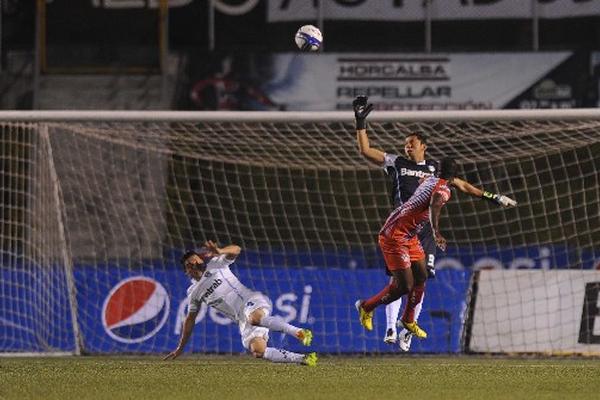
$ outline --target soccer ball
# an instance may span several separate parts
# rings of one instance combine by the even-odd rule
[[[316,27],[312,25],[304,25],[299,28],[295,35],[295,42],[299,49],[303,51],[317,51],[320,49],[323,39],[321,31]]]

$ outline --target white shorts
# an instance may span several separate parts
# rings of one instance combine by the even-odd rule
[[[259,292],[255,292],[257,293],[248,299],[243,309],[243,319],[239,323],[239,328],[243,346],[249,350],[250,343],[254,338],[261,337],[268,341],[269,337],[269,332],[268,328],[255,326],[247,322],[251,313],[260,308],[264,310],[266,316],[270,315],[272,311],[272,304],[268,297]]]

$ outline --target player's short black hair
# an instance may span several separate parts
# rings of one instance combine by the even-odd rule
[[[439,163],[438,174],[439,178],[446,179],[450,179],[455,177],[457,168],[457,164],[455,162],[452,158],[447,157],[440,160]]]
[[[415,136],[420,142],[426,145],[428,145],[428,138],[426,134],[422,132],[417,131],[415,132],[411,132],[406,135],[405,138],[407,138],[411,136]]]
[[[212,256],[210,249],[205,246],[203,246],[196,250],[189,250],[184,253],[181,258],[180,263],[185,271],[185,263],[191,256],[196,255],[202,260],[203,264],[207,264]]]
[[[189,250],[185,252],[180,259],[180,263],[183,269],[185,270],[186,266],[185,264],[187,260],[191,257],[195,255],[199,256],[201,255],[197,252],[193,250]]]

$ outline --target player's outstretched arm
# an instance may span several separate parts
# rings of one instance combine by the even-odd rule
[[[453,185],[463,192],[471,195],[475,197],[481,198],[492,202],[499,206],[506,207],[514,207],[518,204],[515,200],[507,196],[486,191],[478,188],[463,180],[458,178],[454,178],[452,182]]]
[[[441,234],[439,230],[439,221],[441,210],[445,202],[443,195],[439,192],[435,192],[432,197],[430,205],[430,221],[436,244],[443,252],[446,248],[446,240]]]
[[[184,322],[180,340],[178,345],[176,349],[163,358],[163,360],[169,360],[177,358],[183,351],[192,333],[195,323],[197,312],[188,312],[187,316]]]
[[[221,248],[219,248],[215,242],[209,240],[204,243],[204,246],[210,250],[218,254],[225,254],[227,259],[236,259],[241,252],[241,247],[237,245],[231,244]]]
[[[361,154],[370,161],[382,166],[385,160],[385,153],[378,149],[371,147],[370,144],[366,129],[366,119],[368,115],[372,110],[373,106],[372,104],[367,104],[368,100],[368,96],[357,96],[353,103],[353,107],[355,115],[357,138],[357,143]]]

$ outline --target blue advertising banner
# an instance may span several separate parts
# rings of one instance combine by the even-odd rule
[[[437,251],[435,264],[438,271],[445,269],[467,270],[496,269],[600,269],[600,251],[590,248],[581,248],[557,244],[552,245],[503,247],[497,246],[477,246],[465,247],[449,246],[445,252]],[[259,267],[267,265],[284,265],[288,267],[301,268],[308,266],[325,269],[333,265],[346,269],[366,269],[379,268],[385,263],[381,254],[377,249],[373,251],[367,251],[343,253],[314,251],[309,254],[288,252],[284,254],[265,251],[243,251],[236,264],[245,267]],[[179,258],[180,253],[172,253],[171,257]]]
[[[68,291],[63,267],[41,267],[34,265],[23,266],[14,264],[10,266],[0,265],[0,333],[0,352],[75,352],[75,343]]]
[[[106,268],[77,268],[77,275],[79,319],[86,351],[93,353],[116,353],[120,352],[157,353],[172,351],[177,345],[182,322],[186,313],[186,290],[190,282],[179,268],[159,269],[152,266],[144,267],[133,271],[114,266]],[[393,352],[399,349],[384,344],[385,316],[383,306],[376,311],[373,332],[367,332],[360,326],[354,306],[356,299],[369,297],[379,291],[388,279],[381,270],[303,269],[250,269],[233,265],[232,269],[245,284],[268,295],[273,303],[274,313],[294,324],[312,329],[315,335],[311,351],[335,353]],[[420,322],[430,335],[425,341],[414,341],[412,352],[455,353],[461,351],[460,342],[465,301],[471,273],[467,271],[446,270],[439,273],[437,278],[429,282]],[[238,326],[214,310],[202,307],[192,337],[186,351],[216,353],[243,352]],[[277,332],[271,332],[270,345],[298,351],[306,351],[296,341]],[[90,287],[95,295],[90,296]]]
[[[379,267],[383,262],[373,254],[345,254],[323,253],[278,255],[273,253],[244,251],[232,268],[244,284],[267,295],[273,303],[274,313],[294,324],[312,329],[315,334],[313,350],[330,353],[396,352],[398,348],[383,344],[385,313],[382,307],[375,312],[374,331],[367,332],[359,325],[354,305],[356,299],[368,297],[380,291],[388,279]],[[176,348],[186,310],[186,290],[190,282],[178,266],[150,260],[142,266],[106,265],[76,265],[74,272],[77,296],[77,316],[83,342],[82,351],[92,353],[164,353]],[[476,247],[468,249],[450,247],[447,252],[438,254],[436,262],[437,278],[428,281],[423,310],[419,320],[430,336],[424,341],[413,341],[411,352],[451,353],[460,352],[466,297],[473,271],[482,269],[505,270],[518,270],[522,269],[543,271],[561,269],[591,270],[600,268],[600,255],[592,251],[559,245],[508,248]],[[67,281],[64,267],[7,264],[0,268],[0,302],[0,350],[8,352],[76,351]],[[214,310],[202,307],[187,351],[219,353],[243,352],[238,327]],[[299,351],[304,350],[293,340],[273,331],[270,337],[271,345]],[[286,268],[264,268],[260,266],[281,264]],[[177,260],[180,254],[170,254],[167,259]],[[333,269],[327,265],[341,266]]]

